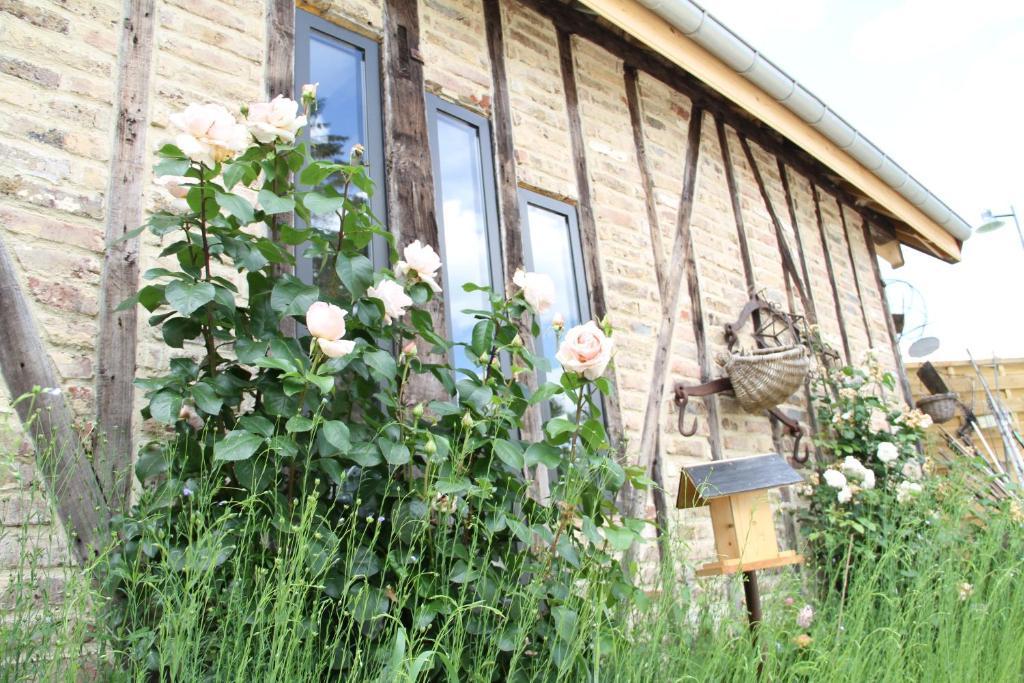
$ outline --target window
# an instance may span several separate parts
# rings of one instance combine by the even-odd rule
[[[462,285],[468,282],[489,286],[503,294],[503,282],[492,151],[487,119],[428,94],[427,98],[431,148],[439,233],[449,338],[455,342],[469,342],[475,319],[463,310],[489,308],[484,293],[463,291]],[[451,361],[456,368],[471,369],[475,366],[465,347],[455,347]]]
[[[353,144],[362,144],[366,150],[365,162],[376,187],[371,207],[376,216],[382,218],[386,215],[380,81],[379,46],[374,41],[341,28],[307,12],[297,10],[296,15],[295,70],[295,99],[301,102],[301,86],[307,83],[319,83],[317,108],[306,128],[307,141],[315,158],[347,163]],[[297,265],[297,275],[307,282],[313,282],[320,270],[318,259],[300,259]],[[387,266],[387,247],[379,237],[370,247],[370,255],[376,266]],[[334,214],[317,217],[315,227],[330,232],[338,231],[338,219]],[[337,286],[332,273],[330,280],[316,282],[322,287]],[[350,194],[355,195],[357,191],[350,188]]]
[[[539,381],[558,382],[563,371],[555,358],[557,351],[557,338],[551,324],[555,312],[561,313],[565,320],[565,330],[591,319],[577,214],[574,207],[527,190],[519,189],[520,211],[523,229],[525,269],[550,275],[555,285],[555,306],[541,316],[541,334],[537,352],[546,358],[550,366],[545,377],[538,377]],[[554,404],[549,407],[555,414],[572,410],[571,406]]]

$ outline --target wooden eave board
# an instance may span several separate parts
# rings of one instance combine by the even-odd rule
[[[899,224],[906,225],[908,234],[900,235],[907,245],[954,263],[960,259],[961,243],[954,237],[893,188],[782,104],[732,69],[649,9],[634,0],[580,0],[583,4],[603,18],[697,78],[709,87],[777,132],[832,170],[870,200],[876,203]]]
[[[703,505],[713,499],[750,491],[775,488],[803,482],[803,478],[777,452],[740,458],[715,461],[682,468],[677,507],[684,508]]]

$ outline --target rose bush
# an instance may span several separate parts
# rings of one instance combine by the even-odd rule
[[[306,112],[286,97],[249,105],[247,127],[219,105],[193,105],[171,119],[183,132],[161,151],[156,173],[174,178],[167,190],[188,204],[181,212],[156,212],[145,227],[163,242],[162,256],[177,265],[147,270],[147,283],[127,305],[141,304],[169,347],[180,351],[164,375],[137,380],[147,399],[143,416],[169,431],[141,449],[135,473],[144,487],[137,506],[116,524],[121,538],[112,579],[126,600],[147,606],[123,615],[131,651],[165,673],[172,670],[151,637],[167,608],[145,576],[195,572],[196,562],[226,597],[257,594],[261,579],[286,566],[305,591],[295,618],[308,625],[302,647],[327,649],[337,676],[365,657],[385,659],[399,631],[413,633],[426,651],[457,622],[471,633],[497,641],[504,675],[597,665],[617,633],[612,616],[638,595],[617,557],[640,539],[643,522],[621,518],[613,502],[622,485],[646,486],[642,471],[619,465],[601,418],[599,395],[612,389],[602,375],[611,359],[611,330],[591,322],[567,332],[558,355],[566,373],[529,393],[526,378],[545,368],[519,336],[523,328],[539,335],[538,312],[552,303],[553,293],[529,273],[508,297],[469,283],[488,300],[464,346],[479,365],[468,371],[420,360],[417,341],[445,357],[454,345],[437,334],[425,306],[439,290],[440,261],[432,246],[415,241],[391,257],[395,269],[374,270],[366,251],[375,235],[393,240],[350,189],[373,193],[359,149],[347,164],[313,160],[298,134],[315,96],[303,97]],[[574,414],[554,417],[531,437],[522,420],[530,407],[557,397],[577,407]],[[294,265],[293,249],[320,266],[313,284],[279,271]],[[410,393],[418,376],[429,376],[444,396],[428,401]],[[530,489],[537,467],[550,474],[550,499],[539,501]],[[574,627],[583,611],[608,627],[580,635]],[[449,673],[472,671],[472,661],[448,652]],[[224,645],[211,636],[200,656],[213,660]],[[289,319],[298,325],[297,337],[283,332]],[[268,224],[276,225],[278,240],[266,235]],[[339,225],[334,233],[309,226]],[[315,220],[333,213],[337,223]]]

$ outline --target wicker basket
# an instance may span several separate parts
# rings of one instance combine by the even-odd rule
[[[917,401],[916,405],[918,409],[930,416],[935,424],[947,422],[955,416],[958,403],[957,394],[953,393],[945,393],[928,396]]]
[[[806,349],[802,344],[792,346],[768,348],[746,352],[742,351],[730,354],[723,364],[725,372],[731,380],[736,397],[743,408],[750,412],[759,412],[782,403],[798,390],[805,380],[809,370],[809,361]]]

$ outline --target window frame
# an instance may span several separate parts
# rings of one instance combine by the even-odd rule
[[[442,284],[446,313],[445,318],[447,338],[454,342],[453,315],[458,312],[451,309],[450,300],[447,294],[452,286],[448,278],[448,251],[445,242],[445,232],[438,135],[438,123],[439,113],[448,116],[476,129],[479,143],[482,188],[483,192],[485,221],[485,236],[488,247],[488,270],[493,291],[503,297],[505,293],[505,278],[497,198],[497,185],[495,167],[495,156],[489,119],[466,108],[446,100],[432,93],[425,93],[427,121],[434,189],[435,213],[438,230],[438,249],[442,264]]]
[[[309,82],[312,68],[310,44],[314,35],[355,48],[363,53],[364,110],[362,114],[365,131],[366,160],[370,177],[374,182],[374,193],[370,200],[370,209],[388,230],[385,157],[384,148],[383,93],[381,47],[377,41],[349,30],[304,10],[296,8],[295,20],[294,79],[293,99],[301,103],[303,85]],[[376,269],[389,267],[390,263],[388,241],[380,235],[374,235],[369,248],[369,256]],[[313,274],[312,259],[301,257],[301,251],[306,245],[299,245],[296,255],[295,275],[305,282],[312,282]],[[309,143],[308,127],[300,137],[303,142]]]
[[[529,220],[529,207],[532,205],[564,217],[567,223],[576,296],[582,324],[592,319],[589,295],[589,287],[581,239],[577,206],[525,188],[521,187],[517,191],[520,216],[520,227],[523,249],[524,267],[530,271],[534,270],[533,246]],[[545,357],[543,337],[538,337],[536,353]]]

